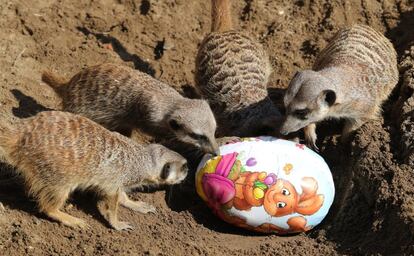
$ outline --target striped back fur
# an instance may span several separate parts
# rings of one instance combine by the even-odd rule
[[[226,135],[237,135],[242,136],[251,135],[260,130],[262,125],[266,124],[268,126],[276,125],[277,119],[280,115],[278,111],[268,97],[267,88],[268,79],[271,72],[271,68],[268,56],[262,46],[254,38],[243,32],[238,30],[231,30],[222,32],[213,32],[207,35],[201,44],[198,53],[196,61],[196,85],[201,94],[208,100],[211,107],[216,116],[218,123],[218,132],[221,136]],[[226,15],[231,15],[226,10]]]
[[[379,91],[379,100],[382,101],[387,98],[398,81],[397,56],[396,52],[391,42],[383,35],[368,26],[362,25],[353,25],[355,26],[340,30],[322,52],[318,56],[313,68],[316,71],[329,67],[337,66],[362,67],[365,71],[365,75],[360,78],[358,82],[364,84],[368,83],[372,86],[376,86],[375,90]]]

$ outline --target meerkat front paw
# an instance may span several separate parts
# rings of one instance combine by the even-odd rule
[[[314,149],[314,150],[319,151],[319,149],[316,144],[317,139],[316,128],[316,124],[311,124],[307,126],[304,129],[305,142],[307,146]]]
[[[340,140],[341,143],[344,144],[349,143],[352,138],[352,136],[358,128],[359,128],[367,121],[363,119],[347,119],[343,128],[342,133]]]
[[[130,223],[121,221],[119,221],[115,223],[111,223],[111,226],[118,231],[131,230],[135,229],[134,228]]]
[[[73,228],[78,228],[85,229],[89,227],[89,226],[86,221],[82,219],[74,217],[59,210],[54,209],[52,210],[48,210],[44,213],[52,219],[59,222],[64,225]]]
[[[228,136],[230,137],[225,137],[217,138],[216,140],[218,144],[219,145],[221,146],[231,142],[238,141],[240,140],[240,137],[232,136]]]
[[[142,214],[151,213],[156,213],[156,208],[153,206],[149,204],[142,201],[134,201],[129,198],[125,192],[122,192],[119,199],[120,199],[120,204],[125,207],[137,212],[144,213]]]
[[[88,223],[85,221],[81,219],[77,219],[76,221],[72,222],[69,226],[73,227],[74,228],[86,229],[90,227]],[[67,225],[66,223],[65,225]]]
[[[133,201],[127,206],[126,207],[134,211],[139,212],[144,214],[149,213],[156,213],[156,209],[153,205],[140,201],[138,201],[136,202]]]

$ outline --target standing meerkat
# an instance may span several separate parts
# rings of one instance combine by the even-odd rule
[[[219,136],[244,136],[263,135],[267,133],[273,133],[279,124],[280,113],[268,96],[267,87],[268,80],[271,73],[271,67],[268,56],[261,44],[244,32],[233,28],[230,9],[231,7],[230,0],[212,0],[212,23],[211,32],[205,37],[200,46],[196,60],[196,84],[199,91],[208,101],[217,119]]]
[[[64,112],[52,111],[41,113],[31,118],[20,120],[15,124],[8,126],[3,125],[0,129],[0,146],[8,163],[16,167],[23,177],[29,194],[36,199],[40,210],[52,219],[62,223],[67,226],[84,228],[88,225],[82,220],[67,214],[60,210],[71,192],[77,189],[83,190],[92,189],[103,197],[98,203],[99,211],[112,227],[118,230],[132,229],[131,225],[126,222],[119,221],[117,214],[119,204],[136,211],[143,213],[156,211],[154,207],[144,202],[130,200],[125,192],[132,188],[147,185],[176,184],[184,180],[187,174],[186,160],[180,155],[158,144],[152,144],[145,147],[120,134],[108,130],[84,117]]]
[[[183,142],[197,146],[207,153],[218,154],[218,148],[215,138],[216,122],[213,113],[205,100],[185,98],[168,85],[155,79],[148,75],[128,67],[112,64],[101,64],[83,70],[71,78],[69,82],[49,72],[44,72],[41,79],[52,87],[62,99],[63,110],[84,116],[98,123],[111,130],[129,132],[135,128],[140,128],[150,133],[163,135],[170,134]]]
[[[381,112],[381,105],[388,97],[398,81],[399,75],[397,67],[397,54],[391,42],[384,36],[368,26],[362,25],[354,25],[350,27],[340,30],[326,47],[317,57],[313,69],[297,72],[291,81],[284,97],[284,102],[286,109],[286,119],[281,128],[281,134],[287,134],[298,130],[304,127],[305,140],[307,144],[316,148],[316,123],[326,119],[335,118],[345,118],[345,124],[342,134],[342,140],[346,139],[350,133],[369,120],[376,119]]]

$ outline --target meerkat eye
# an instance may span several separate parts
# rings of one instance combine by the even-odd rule
[[[283,190],[282,188],[282,194],[286,196],[290,195],[290,194],[289,190],[288,190],[284,188]]]
[[[283,208],[287,205],[286,204],[285,202],[277,202],[277,208]]]
[[[208,138],[204,135],[197,134],[195,133],[189,133],[189,136],[194,139],[200,141],[208,141]]]
[[[189,168],[187,163],[185,163],[184,165],[183,163],[182,170],[184,172],[188,172]]]
[[[298,118],[302,120],[306,120],[307,118],[308,113],[309,115],[310,110],[306,108],[307,109],[299,109],[294,111],[293,114]]]
[[[170,125],[171,129],[176,131],[182,129],[182,127],[176,120],[172,119],[169,121],[169,127]]]
[[[171,167],[169,163],[168,163],[166,164],[165,164],[163,168],[160,176],[163,180],[167,179],[170,173]]]

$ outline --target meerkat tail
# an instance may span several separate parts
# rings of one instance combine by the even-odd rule
[[[59,89],[59,88],[67,83],[67,80],[55,74],[50,71],[44,71],[41,78],[43,82],[44,82],[54,89],[57,93]]]
[[[231,6],[230,1],[232,0],[213,0],[211,2],[212,4],[211,8],[213,9],[211,10],[212,16],[212,24],[211,31],[214,32],[223,32],[228,31],[233,29],[233,24],[231,14]]]

